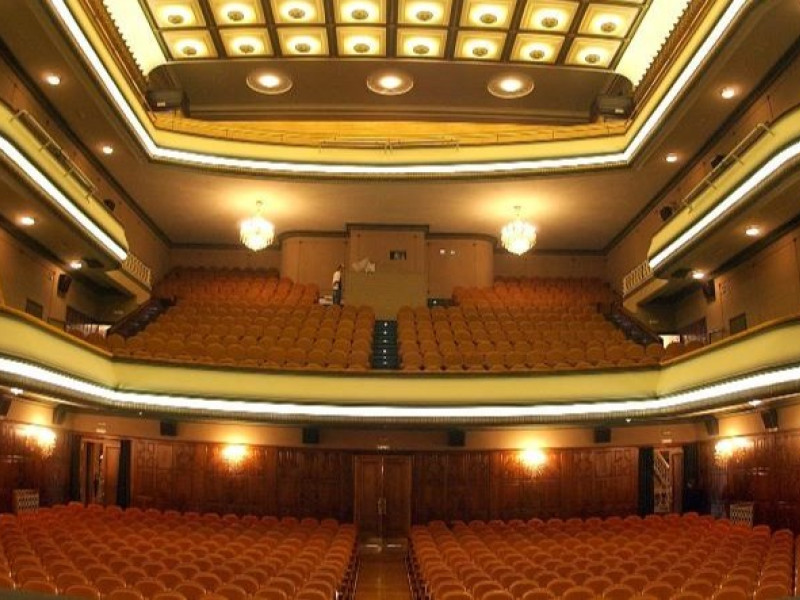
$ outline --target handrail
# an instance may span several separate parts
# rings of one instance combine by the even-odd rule
[[[762,122],[754,127],[745,137],[741,139],[731,151],[715,166],[712,169],[681,201],[683,207],[690,206],[693,200],[700,195],[701,192],[708,187],[714,187],[713,182],[730,166],[735,162],[740,162],[740,156],[748,149],[765,133],[772,133],[771,129],[766,123]]]
[[[621,301],[616,300],[611,304],[610,311],[611,315],[617,314],[622,316],[627,323],[638,331],[648,344],[653,343],[661,343],[661,339],[659,335],[632,313],[626,309]]]
[[[626,296],[641,285],[653,277],[653,273],[648,260],[645,260],[631,270],[628,274],[624,276],[622,284],[622,292],[623,296]]]
[[[35,137],[37,137],[42,145],[40,149],[46,149],[61,163],[67,168],[65,175],[72,175],[87,191],[86,196],[91,196],[96,193],[97,189],[93,182],[67,154],[63,149],[52,137],[31,113],[24,109],[19,109],[14,113],[14,118],[18,119],[31,129]]]

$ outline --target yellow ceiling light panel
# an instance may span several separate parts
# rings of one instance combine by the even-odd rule
[[[570,29],[578,8],[578,2],[563,0],[528,0],[521,23],[521,29],[557,33],[565,33]]]
[[[216,21],[219,26],[250,26],[264,23],[264,17],[259,0],[211,0],[210,5]]]
[[[385,29],[379,28],[341,27],[337,29],[337,42],[340,55],[357,57],[360,56],[384,56],[386,51],[386,46]]]
[[[560,36],[522,33],[517,35],[511,55],[511,60],[515,61],[539,63],[544,64],[552,64],[557,60],[564,42],[564,38]]]
[[[511,1],[491,0],[467,0],[464,4],[461,16],[461,26],[466,27],[493,28],[508,28],[513,10],[513,4]]]
[[[265,29],[238,29],[226,28],[219,31],[225,48],[226,54],[230,57],[248,57],[269,56],[273,54],[269,38]]]
[[[617,40],[594,39],[584,38],[576,38],[573,42],[566,59],[566,64],[570,65],[599,68],[608,68],[619,50],[621,42]]]
[[[271,4],[274,18],[277,25],[288,24],[320,24],[325,22],[325,15],[324,4],[322,0],[271,0]]]
[[[418,26],[444,26],[448,25],[450,18],[451,4],[450,0],[400,0],[398,16],[398,22],[402,24]]]
[[[212,40],[208,31],[202,30],[195,30],[193,31],[166,31],[162,33],[171,55],[174,60],[192,60],[216,57],[216,51]]]
[[[501,55],[505,40],[506,34],[498,32],[469,32],[463,31],[458,34],[456,46],[455,56],[460,59],[477,60],[499,60]]]
[[[200,27],[205,25],[201,8],[196,0],[149,0],[148,3],[156,23],[159,28],[168,29],[179,28]]]
[[[613,5],[590,4],[585,13],[579,30],[579,34],[615,37],[625,37],[630,31],[636,19],[638,12],[638,8]]]
[[[278,33],[282,52],[284,56],[296,57],[309,56],[326,56],[329,52],[326,32],[324,28],[295,28],[279,28]]]
[[[398,30],[397,47],[397,54],[402,57],[419,58],[443,58],[446,44],[447,34],[447,30],[419,29],[401,29]]]
[[[339,24],[361,24],[386,23],[386,9],[384,0],[335,0],[336,9],[336,19]]]

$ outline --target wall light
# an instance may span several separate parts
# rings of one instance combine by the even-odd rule
[[[22,435],[41,452],[43,456],[48,456],[52,455],[56,442],[56,434],[51,429],[36,425],[28,425],[22,429]]]
[[[714,451],[714,456],[715,460],[718,464],[723,465],[736,455],[743,452],[753,444],[745,438],[739,437],[733,437],[720,440],[715,444]]]
[[[523,465],[531,471],[535,475],[540,474],[547,461],[547,457],[544,451],[540,448],[528,448],[520,452],[520,459]]]
[[[241,466],[248,454],[248,450],[247,446],[239,444],[230,444],[223,447],[221,454],[223,459],[231,469]]]

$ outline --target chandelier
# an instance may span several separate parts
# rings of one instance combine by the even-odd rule
[[[259,251],[270,245],[273,241],[275,233],[274,225],[261,216],[262,201],[256,202],[256,211],[255,215],[241,222],[240,227],[240,238],[242,243],[248,248],[253,251]]]
[[[537,238],[535,227],[529,223],[521,220],[520,215],[521,206],[515,206],[516,216],[515,220],[505,225],[501,231],[501,243],[504,248],[510,252],[517,255],[522,255],[535,246]]]

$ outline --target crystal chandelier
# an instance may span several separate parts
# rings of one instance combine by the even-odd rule
[[[515,220],[505,225],[501,231],[501,245],[510,252],[517,255],[522,255],[531,249],[536,243],[537,238],[535,227],[529,223],[525,222],[520,219],[520,206],[515,206],[516,216]]]
[[[241,222],[240,227],[240,238],[242,243],[248,248],[253,251],[259,251],[270,245],[273,241],[275,233],[274,225],[261,216],[262,201],[256,202],[256,212],[254,216]]]

